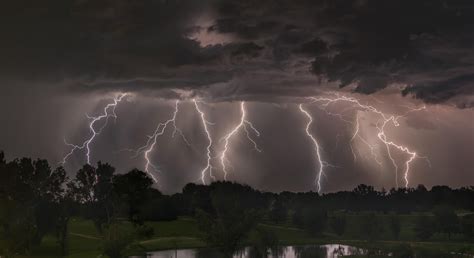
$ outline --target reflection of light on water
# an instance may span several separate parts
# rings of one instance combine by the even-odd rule
[[[338,245],[333,244],[329,245],[320,246],[326,249],[326,252],[327,258],[333,258],[350,255],[363,255],[367,253],[365,250],[358,248],[350,246],[342,245]]]
[[[278,248],[277,252],[270,252],[269,258],[288,258],[309,257],[336,258],[349,255],[363,255],[368,254],[366,250],[355,247],[345,245],[333,244],[327,244],[329,245],[313,246],[290,246]],[[149,258],[200,258],[204,257],[208,258],[219,257],[221,256],[211,249],[182,249],[178,250],[172,250],[152,252],[148,253],[146,257]],[[250,257],[251,249],[252,248],[248,247],[238,252],[234,255],[234,258],[246,258]],[[134,256],[133,258],[138,258],[140,257]]]
[[[367,253],[365,250],[351,246],[335,244],[327,244],[329,245],[313,246],[295,246],[285,247],[282,253],[276,255],[272,255],[268,257],[274,258],[278,258],[282,257],[287,258],[296,258],[301,256],[308,257],[335,258],[350,255],[363,255]]]

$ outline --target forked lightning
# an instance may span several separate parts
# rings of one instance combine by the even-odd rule
[[[117,117],[115,110],[117,106],[128,94],[127,93],[123,93],[113,99],[113,103],[108,104],[105,106],[102,114],[98,116],[93,117],[86,114],[87,118],[91,120],[89,124],[89,128],[92,135],[81,144],[77,145],[69,143],[65,140],[64,141],[66,145],[71,147],[70,152],[65,155],[60,163],[62,166],[66,163],[68,158],[73,155],[76,150],[81,150],[86,149],[86,160],[87,164],[91,164],[91,150],[90,146],[94,140],[102,131],[107,125],[110,117],[116,119]],[[96,128],[96,124],[104,119],[106,121],[98,128]]]
[[[324,174],[324,169],[327,165],[327,162],[323,161],[323,160],[321,156],[321,149],[318,141],[317,140],[310,131],[310,128],[313,122],[313,119],[311,115],[308,111],[304,109],[302,104],[299,104],[299,110],[306,116],[308,121],[305,128],[306,135],[310,138],[313,144],[317,162],[318,162],[318,170],[316,179],[317,189],[318,192],[321,192],[321,178]]]
[[[176,99],[173,112],[172,117],[164,122],[160,122],[157,126],[153,134],[149,136],[147,141],[145,145],[141,147],[136,150],[136,156],[142,152],[146,161],[145,164],[145,171],[153,180],[157,184],[158,180],[150,170],[150,166],[154,171],[158,172],[160,171],[157,165],[154,165],[150,157],[150,153],[154,150],[157,143],[157,139],[165,133],[168,126],[173,126],[172,137],[173,137],[178,133],[186,144],[190,146],[189,142],[184,135],[181,130],[177,127],[176,123],[177,115],[179,111],[179,105],[180,101]]]
[[[231,131],[222,138],[224,142],[224,148],[220,155],[220,160],[222,168],[224,175],[224,180],[228,180],[227,179],[228,172],[226,164],[229,161],[227,157],[228,152],[231,138],[237,134],[243,129],[246,134],[247,139],[252,143],[255,150],[259,152],[263,151],[258,147],[258,146],[255,140],[251,137],[250,130],[254,133],[257,137],[260,136],[260,132],[254,127],[252,123],[247,120],[247,116],[245,104],[243,100],[240,104],[241,117],[240,121]]]
[[[408,187],[409,183],[410,165],[417,157],[420,157],[416,152],[411,150],[407,147],[388,139],[385,129],[390,124],[397,127],[399,126],[399,119],[404,117],[409,113],[419,111],[426,109],[425,106],[415,109],[411,109],[403,115],[388,115],[382,112],[373,106],[369,105],[363,104],[357,99],[350,97],[337,95],[334,97],[315,97],[311,98],[313,103],[320,103],[322,107],[327,107],[331,104],[339,102],[348,103],[353,105],[353,107],[360,109],[364,111],[374,113],[380,117],[376,124],[377,134],[377,138],[385,145],[389,159],[390,159],[395,169],[396,183],[398,188],[398,175],[399,167],[392,155],[392,149],[395,149],[409,156],[407,160],[403,163],[405,168],[403,172],[404,176],[403,177],[405,181],[405,187]],[[381,165],[382,164],[374,150],[375,146],[369,144],[364,138],[359,135],[359,117],[357,114],[354,133],[351,139],[351,144],[355,139],[356,137],[368,146],[376,162]],[[354,159],[356,156],[353,151]]]
[[[209,176],[214,180],[216,179],[212,173],[212,169],[213,169],[211,162],[212,157],[211,156],[211,148],[213,144],[212,138],[209,130],[208,125],[212,124],[207,120],[206,119],[205,114],[200,108],[196,99],[193,99],[196,111],[198,112],[201,119],[202,125],[206,135],[208,142],[208,144],[206,148],[207,152],[207,164],[203,169],[201,172],[201,180],[204,185],[205,183],[205,178],[206,172],[209,172]]]

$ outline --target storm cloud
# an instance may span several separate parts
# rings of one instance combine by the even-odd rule
[[[401,86],[401,93],[433,103],[451,102],[460,107],[472,107],[474,55],[473,51],[474,5],[470,0],[447,1],[435,0],[410,1],[378,0],[327,1],[323,0],[310,1],[304,0],[257,1],[217,0],[201,1],[169,0],[127,1],[90,1],[86,0],[64,1],[50,0],[33,3],[21,0],[2,2],[1,14],[2,40],[0,44],[0,78],[10,81],[19,79],[55,83],[72,91],[154,91],[159,95],[175,97],[168,89],[188,90],[211,99],[221,100],[236,99],[261,99],[310,95],[326,90],[335,90],[351,85],[350,91],[371,94],[394,84]]]
[[[473,165],[474,127],[474,2],[470,0],[226,0],[150,0],[138,1],[116,0],[6,0],[0,4],[0,150],[4,150],[8,159],[25,156],[47,158],[55,165],[70,150],[63,142],[81,143],[90,133],[86,114],[97,115],[119,93],[130,93],[117,108],[117,120],[108,124],[92,145],[92,161],[110,161],[121,173],[135,167],[143,169],[143,157],[131,158],[130,152],[120,150],[141,147],[158,123],[170,118],[176,100],[181,100],[177,123],[192,144],[187,146],[168,133],[160,139],[151,159],[161,168],[159,188],[166,192],[179,191],[187,182],[199,182],[199,173],[206,161],[203,152],[208,144],[191,98],[197,98],[206,114],[214,144],[211,149],[217,177],[222,180],[220,164],[214,157],[222,151],[222,138],[240,119],[238,100],[246,101],[249,119],[262,134],[256,140],[263,152],[254,152],[242,133],[234,137],[230,154],[233,168],[230,179],[271,191],[299,191],[314,190],[315,168],[314,151],[304,130],[307,121],[297,107],[301,102],[315,119],[310,129],[321,143],[323,158],[332,165],[323,179],[324,191],[337,191],[365,183],[387,188],[402,180],[400,172],[407,156],[394,149],[394,156],[401,169],[395,172],[375,130],[381,118],[345,103],[334,103],[324,107],[309,103],[308,97],[344,95],[374,106],[387,114],[402,115],[416,107],[420,110],[400,118],[400,123],[387,127],[387,136],[421,155],[413,164],[410,187],[420,183],[428,185],[443,184],[458,186],[474,183]],[[76,153],[66,165],[71,177],[84,161],[82,153]],[[355,122],[360,122],[361,140],[353,139]],[[370,158],[375,152],[383,162],[380,166]],[[333,114],[342,114],[343,120]],[[420,157],[429,157],[431,163]],[[373,144],[368,148],[364,141]]]

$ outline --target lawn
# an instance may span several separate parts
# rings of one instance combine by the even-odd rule
[[[317,244],[339,243],[371,249],[390,249],[405,244],[413,247],[435,251],[440,250],[448,252],[461,252],[474,254],[474,245],[470,243],[461,243],[441,241],[441,236],[435,236],[432,242],[416,242],[413,230],[414,222],[419,215],[399,215],[402,225],[400,241],[391,241],[392,235],[388,227],[389,215],[380,215],[376,216],[382,224],[379,241],[375,242],[368,242],[359,238],[361,216],[356,214],[347,215],[347,224],[346,231],[342,236],[338,236],[329,230],[317,238],[309,237],[306,232],[293,226],[288,223],[275,225],[269,222],[259,224],[258,227],[275,232],[282,245],[294,245]],[[139,241],[132,252],[136,253],[146,251],[173,249],[206,247],[206,245],[201,239],[201,234],[194,218],[182,217],[177,220],[164,222],[147,222],[146,224],[154,228],[154,235],[148,240]],[[69,225],[69,258],[84,258],[99,257],[103,240],[91,221],[78,218],[72,218]],[[43,240],[41,245],[33,250],[34,255],[21,257],[50,258],[59,257],[59,248],[55,237],[48,235]],[[132,225],[128,222],[122,222],[123,227],[132,229]]]

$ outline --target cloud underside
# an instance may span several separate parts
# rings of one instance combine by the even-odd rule
[[[213,99],[266,99],[313,95],[324,90],[337,90],[351,84],[355,92],[372,94],[393,84],[405,86],[400,93],[418,98],[430,103],[453,103],[460,107],[474,107],[474,33],[474,2],[467,0],[446,1],[436,0],[411,1],[407,0],[288,0],[274,1],[226,0],[190,1],[180,0],[142,1],[108,0],[100,1],[86,0],[66,1],[50,0],[34,2],[19,0],[3,2],[0,7],[2,38],[0,42],[0,79],[36,81],[55,83],[73,91],[125,90],[130,91],[154,91],[166,97],[176,97],[181,89]]]

